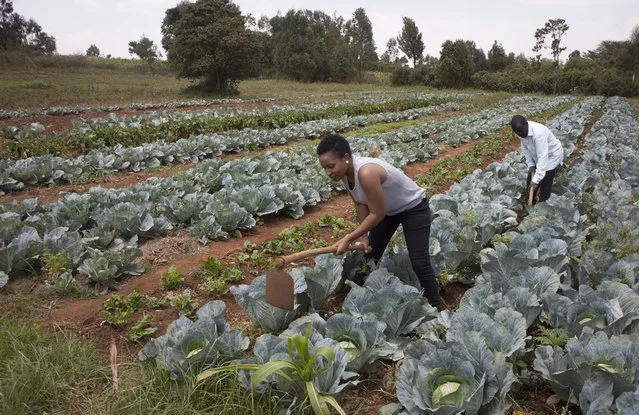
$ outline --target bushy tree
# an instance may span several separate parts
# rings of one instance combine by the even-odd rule
[[[488,65],[488,69],[492,72],[500,71],[506,69],[508,63],[508,59],[505,51],[502,45],[495,40],[491,48],[488,53],[487,61]]]
[[[6,50],[15,49],[20,49],[27,50],[38,53],[51,54],[56,51],[56,41],[54,37],[47,34],[35,20],[31,19],[27,20],[22,16],[14,11],[12,0],[0,0],[0,49]]]
[[[189,79],[203,79],[203,88],[214,91],[236,91],[239,81],[255,74],[258,63],[255,58],[259,51],[259,46],[245,25],[246,20],[236,4],[228,0],[199,0],[193,3],[180,3],[175,7],[167,10],[162,25],[162,45],[166,51],[168,60],[178,71],[178,76]]]
[[[487,69],[488,65],[486,54],[484,52],[481,48],[477,48],[474,41],[466,41],[470,49],[472,54],[473,66],[472,71],[473,73]]]
[[[444,87],[455,88],[460,88],[470,85],[472,74],[473,76],[473,55],[471,47],[467,41],[461,40],[452,41],[448,40],[442,44],[442,48],[438,65],[437,78],[440,85]]]
[[[422,59],[425,46],[422,38],[422,34],[417,27],[413,19],[407,17],[403,17],[403,25],[401,33],[398,35],[397,39],[398,47],[408,58],[413,60],[413,66],[416,66],[418,61]]]
[[[535,35],[536,43],[532,50],[537,52],[543,49],[550,49],[556,65],[559,63],[559,56],[567,47],[561,47],[561,38],[569,28],[564,19],[549,19],[543,27],[536,30]],[[547,42],[549,36],[550,43]]]
[[[343,34],[345,25],[341,17],[333,18],[321,11],[301,10],[290,10],[284,15],[277,15],[270,20],[272,33],[273,57],[273,64],[279,74],[285,77],[307,82],[324,81],[344,82],[351,79],[355,76],[356,69],[350,47]]]
[[[98,47],[94,44],[91,44],[87,50],[86,51],[86,55],[89,56],[98,56],[100,55],[100,51]]]
[[[388,65],[396,63],[399,55],[399,51],[396,38],[393,37],[389,39],[386,45],[386,51],[381,55],[380,59],[383,63]]]
[[[352,53],[353,59],[356,63],[360,77],[365,67],[372,67],[378,60],[375,43],[373,37],[372,24],[366,13],[364,8],[358,8],[354,13],[352,19],[346,22],[345,29],[346,38]]]
[[[161,57],[157,47],[154,42],[144,35],[142,35],[139,41],[130,41],[128,44],[129,48],[128,50],[130,55],[135,55],[142,60],[146,61],[151,69],[154,61],[159,57]]]

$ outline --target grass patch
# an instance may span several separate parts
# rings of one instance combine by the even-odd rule
[[[129,359],[119,364],[119,393],[112,392],[111,369],[99,350],[87,341],[62,331],[48,332],[36,325],[20,321],[2,319],[0,325],[0,413],[16,415],[25,414],[121,414],[126,413],[149,414],[153,413],[174,414],[277,414],[277,398],[267,395],[262,397],[254,396],[239,384],[234,374],[212,378],[197,387],[190,381],[179,384],[170,380],[166,372],[156,369],[153,364],[145,364]]]
[[[36,326],[16,321],[1,321],[0,326],[0,400],[0,412],[6,414],[77,413],[88,413],[91,397],[94,389],[107,387],[110,372],[104,364],[95,348],[83,341],[59,331],[52,333],[46,333]]]

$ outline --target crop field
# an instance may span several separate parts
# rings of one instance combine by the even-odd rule
[[[39,107],[3,106],[0,118],[0,413],[13,414],[209,414],[639,414],[639,101],[597,96],[551,96],[398,89],[370,85],[337,89],[290,83],[290,94],[276,94],[259,80],[237,98],[170,99],[166,96],[97,101],[82,98]],[[283,310],[266,303],[265,274],[278,256],[331,245],[357,226],[353,205],[342,186],[325,175],[314,153],[319,139],[332,131],[346,136],[355,154],[388,160],[426,189],[432,215],[429,253],[447,309],[439,312],[428,304],[412,268],[401,230],[393,238],[380,263],[366,263],[361,253],[330,254],[292,264],[287,269],[295,281],[294,310]],[[565,164],[558,170],[551,199],[532,207],[525,205],[526,166],[516,137],[507,125],[516,113],[548,126],[564,146]]]

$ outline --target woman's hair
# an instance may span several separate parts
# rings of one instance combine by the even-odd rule
[[[335,133],[331,133],[322,139],[318,145],[317,150],[317,155],[322,155],[329,152],[334,152],[337,156],[341,157],[346,154],[352,156],[351,150],[348,142],[345,138],[340,135]]]

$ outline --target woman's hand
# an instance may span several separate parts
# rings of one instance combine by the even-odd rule
[[[348,235],[336,242],[333,246],[336,248],[335,255],[341,255],[346,252],[346,251],[349,247],[351,243],[351,239],[350,239],[349,235]]]
[[[336,242],[333,246],[336,247],[335,255],[340,255],[346,252],[353,242],[349,234],[343,238]],[[365,235],[359,239],[354,245],[360,250],[365,253],[371,250],[368,239]]]

